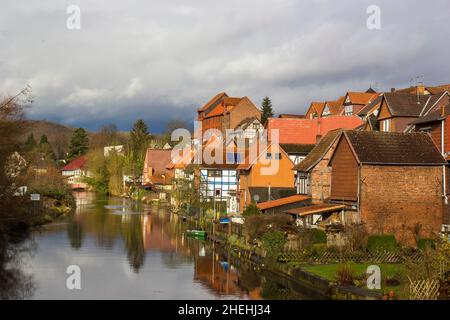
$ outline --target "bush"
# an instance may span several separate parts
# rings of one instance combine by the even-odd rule
[[[326,244],[320,243],[318,244],[313,244],[311,247],[311,254],[315,256],[319,256],[325,253],[328,249]]]
[[[353,285],[356,277],[356,274],[350,264],[339,264],[337,267],[335,276],[336,280],[337,283],[341,285]]]
[[[273,231],[265,233],[262,237],[262,240],[264,248],[266,249],[269,255],[274,255],[283,251],[284,247],[286,241],[284,233],[280,231]]]
[[[315,244],[325,244],[327,243],[327,239],[325,231],[318,229],[313,229],[311,230],[312,234],[312,243]]]
[[[420,238],[417,243],[418,248],[421,250],[430,249],[430,248],[435,249],[436,247],[436,241],[433,239],[424,238]]]
[[[383,251],[397,251],[398,249],[398,245],[394,235],[373,235],[368,237],[367,248],[370,252]]]
[[[245,218],[246,217],[257,215],[261,215],[262,213],[262,212],[257,206],[255,203],[250,203],[245,209],[242,214]]]

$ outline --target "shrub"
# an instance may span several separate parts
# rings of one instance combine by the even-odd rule
[[[336,280],[336,282],[340,284],[341,285],[353,285],[355,280],[356,276],[355,272],[351,266],[352,265],[345,263],[347,264],[339,264],[337,267],[335,276]]]
[[[373,235],[368,237],[368,241],[367,246],[368,250],[372,252],[381,251],[397,251],[398,249],[398,245],[394,235]]]
[[[266,249],[269,255],[273,255],[282,252],[286,241],[284,233],[280,231],[272,231],[266,233],[262,236],[262,240],[264,248]]]
[[[430,248],[435,249],[436,247],[436,241],[433,239],[423,238],[419,238],[421,239],[418,239],[417,245],[420,250],[425,250]]]
[[[320,243],[318,244],[313,244],[311,247],[311,254],[315,256],[319,256],[325,253],[327,250],[328,249],[326,244]]]
[[[255,203],[250,203],[243,212],[242,215],[245,217],[257,215],[261,215],[262,213],[262,212],[257,206]]]
[[[315,244],[325,244],[327,243],[327,239],[325,231],[318,229],[313,229],[311,230],[312,234],[312,243]]]

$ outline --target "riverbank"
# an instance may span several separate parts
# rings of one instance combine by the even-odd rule
[[[249,245],[245,243],[244,239],[240,239],[235,236],[221,232],[216,232],[213,234],[214,227],[211,227],[211,221],[206,228],[208,230],[206,239],[216,244],[229,251],[236,259],[249,261],[263,270],[283,278],[296,284],[309,292],[316,297],[326,299],[366,300],[378,300],[383,298],[381,291],[374,291],[359,287],[353,286],[343,286],[338,284],[331,279],[323,277],[300,267],[293,267],[288,264],[278,262],[275,258],[271,257],[262,249],[258,247]],[[198,227],[199,222],[192,218],[185,218],[187,224],[193,227]]]

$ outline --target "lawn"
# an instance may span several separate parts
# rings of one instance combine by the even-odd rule
[[[328,264],[326,265],[301,265],[300,268],[306,271],[317,275],[333,282],[335,279],[336,270],[339,264]],[[388,277],[400,276],[404,275],[405,271],[404,265],[400,264],[375,264],[380,267],[383,280]],[[350,263],[350,265],[358,276],[366,272],[368,266],[373,265],[373,264]]]
[[[401,299],[405,297],[406,291],[405,266],[401,264],[376,264],[381,269],[382,285],[382,290],[385,294],[391,291],[395,292],[395,296]],[[328,264],[326,265],[303,265],[297,266],[301,269],[307,272],[317,275],[330,281],[337,281],[335,276],[338,264]],[[356,275],[361,275],[366,273],[367,267],[374,264],[352,263],[348,263],[354,270]],[[402,282],[399,286],[386,285],[384,281],[388,278],[392,278],[394,277]],[[365,286],[362,283],[361,286]]]

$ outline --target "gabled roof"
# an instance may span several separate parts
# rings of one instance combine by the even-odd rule
[[[356,114],[359,116],[364,117],[369,114],[373,113],[376,109],[380,107],[381,102],[382,98],[382,95],[378,95],[374,100],[369,103],[364,107]]]
[[[328,101],[325,103],[324,110],[326,105],[329,109],[331,114],[334,115],[340,115],[342,112],[344,108],[343,104],[345,96],[344,98],[343,96],[338,99],[339,100],[332,101]],[[323,114],[323,111],[322,112]]]
[[[425,133],[416,132],[412,133],[382,132],[376,131],[354,131],[345,131],[340,140],[346,138],[356,159],[360,164],[385,165],[442,165],[446,163],[444,159],[429,135]],[[334,154],[330,162],[332,164]]]
[[[449,114],[450,104],[443,108],[443,110],[439,109],[434,110],[430,112],[425,116],[419,118],[410,123],[413,125],[416,124],[421,124],[434,122],[439,121],[446,119]]]
[[[328,132],[326,136],[322,138],[316,146],[312,150],[305,159],[295,166],[294,170],[305,172],[309,171],[319,163],[323,158],[331,147],[342,133],[344,131],[341,129],[336,129]]]
[[[68,171],[81,170],[85,168],[87,161],[87,160],[86,156],[83,155],[73,160],[61,169],[63,170],[61,171]]]
[[[255,121],[259,121],[257,122],[262,123],[255,117],[249,117],[244,119],[234,128],[236,129],[240,128],[240,129],[244,130],[251,124]]]
[[[419,117],[426,106],[430,98],[430,95],[419,95],[419,96],[407,93],[392,92],[383,94],[383,99],[386,103],[389,110],[392,116],[403,117]]]
[[[312,102],[307,112],[307,113],[311,111],[310,110],[314,111],[317,115],[319,118],[322,114],[323,110],[325,106],[325,102]]]
[[[228,95],[224,92],[222,92],[216,95],[203,106],[203,107],[198,109],[198,112],[207,111],[208,109],[213,107],[219,103],[224,97],[228,97]]]
[[[344,103],[346,103],[347,98],[349,99],[352,104],[361,105],[365,105],[369,103],[377,97],[379,95],[376,93],[356,92],[347,92],[347,93],[345,97]]]

